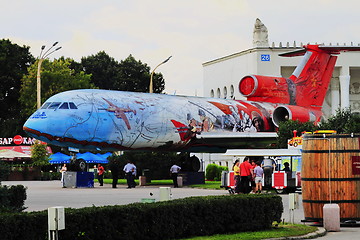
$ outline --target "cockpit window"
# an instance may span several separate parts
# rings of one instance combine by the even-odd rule
[[[50,102],[45,102],[41,108],[41,109],[45,109],[52,103]]]
[[[58,108],[61,109],[69,109],[69,106],[67,102],[66,102],[62,103],[62,105]]]
[[[69,102],[70,108],[71,109],[78,109],[76,106],[73,102]]]
[[[51,105],[47,108],[50,109],[57,109],[61,103],[62,102],[55,102],[51,103]]]

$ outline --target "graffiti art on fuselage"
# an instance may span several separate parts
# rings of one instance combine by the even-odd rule
[[[73,139],[82,143],[97,143],[114,144],[126,149],[140,148],[144,145],[155,147],[170,146],[176,147],[188,144],[191,139],[204,132],[245,132],[272,131],[272,124],[270,120],[270,114],[266,109],[274,109],[274,106],[268,103],[255,103],[222,99],[172,96],[159,94],[150,95],[141,93],[93,90],[75,90],[57,94],[46,101],[50,103],[72,102],[76,105],[76,109],[40,109],[34,115],[44,114],[47,118],[32,118],[39,124],[38,128],[43,129],[42,133],[47,132],[43,128],[47,129],[51,128],[51,134],[57,139],[66,139],[66,141]]]

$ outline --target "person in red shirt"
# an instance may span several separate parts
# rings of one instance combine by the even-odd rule
[[[105,171],[103,166],[100,164],[98,164],[97,172],[98,176],[97,176],[100,186],[103,186],[103,182],[104,172]]]
[[[244,162],[240,164],[240,176],[241,180],[240,185],[240,192],[243,193],[249,193],[250,191],[250,185],[249,187],[251,177],[253,173],[252,174],[253,170],[251,165],[249,162],[249,157],[245,157],[243,161]]]

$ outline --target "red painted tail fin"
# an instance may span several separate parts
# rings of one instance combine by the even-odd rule
[[[287,81],[290,100],[289,104],[307,107],[321,108],[330,82],[337,58],[337,56],[333,56],[333,54],[338,54],[342,51],[359,51],[360,47],[348,47],[332,46],[310,45],[306,45],[302,50],[281,54],[279,56],[295,56],[304,55],[302,62],[297,67],[291,76]]]
[[[332,55],[338,54],[342,51],[360,51],[360,47],[351,47],[311,45],[306,45],[303,49],[282,54],[279,56],[298,56],[305,55],[300,63],[296,68],[290,78],[253,75],[243,77],[240,81],[239,86],[240,93],[250,101],[259,101],[283,104],[296,105],[302,107],[310,107],[314,109],[320,110],[324,100],[332,75],[333,70],[336,62],[337,56]]]

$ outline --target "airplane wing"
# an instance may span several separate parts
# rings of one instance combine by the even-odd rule
[[[276,143],[276,139],[278,136],[276,132],[244,132],[222,133],[202,132],[201,134],[196,136],[196,139],[191,140],[191,151],[196,152],[201,152],[205,147],[209,148],[213,148],[213,152],[224,152],[228,149],[238,149],[242,148],[246,149],[251,148],[256,148],[256,149],[269,147]]]

